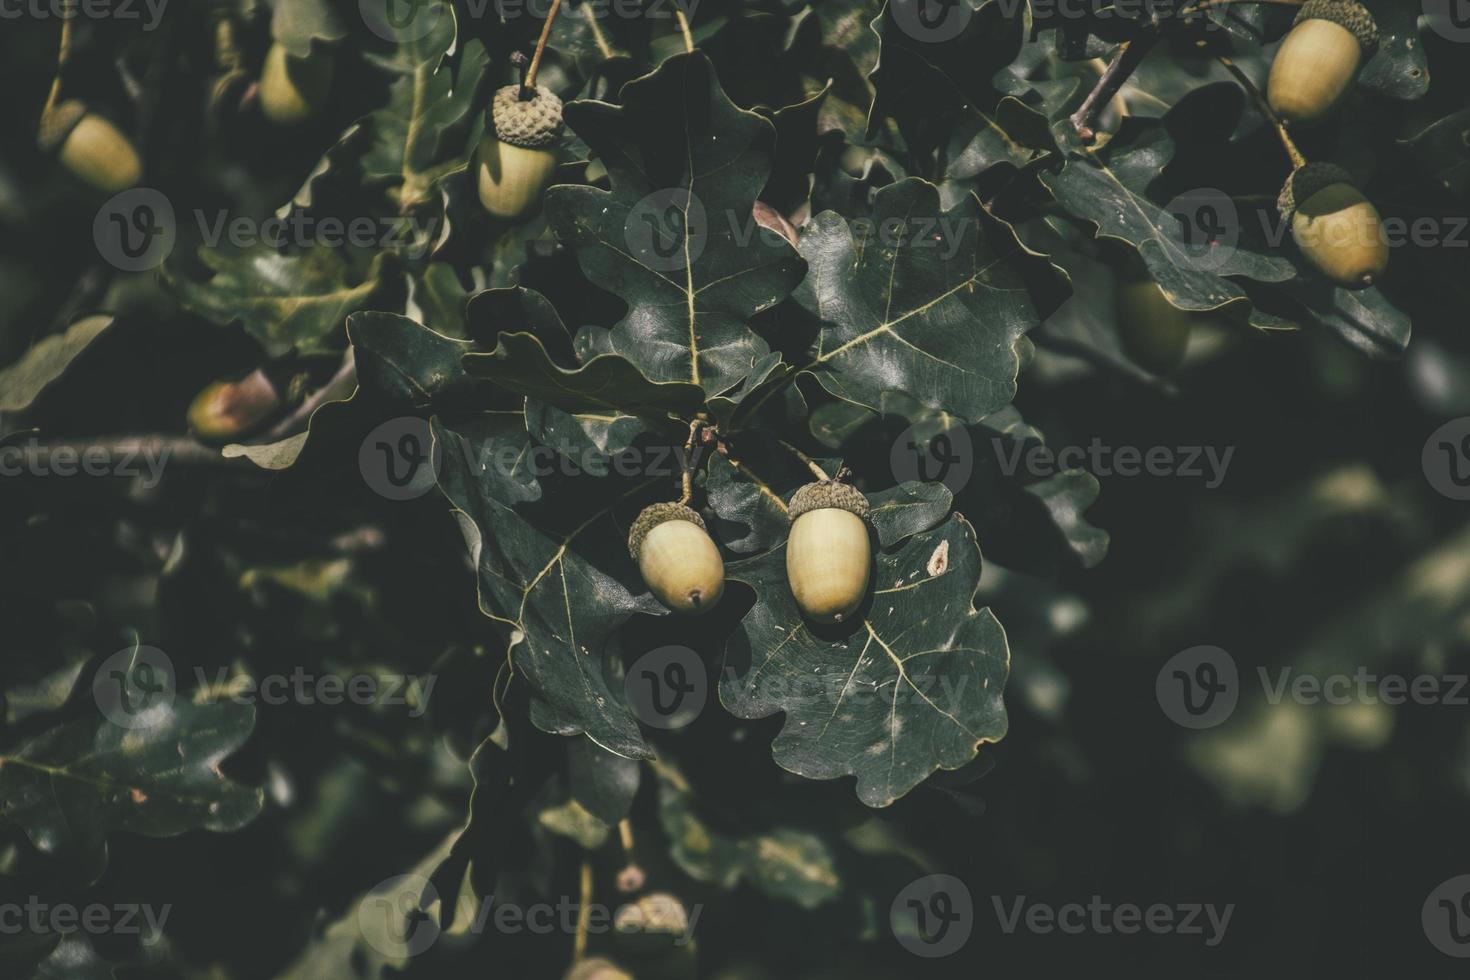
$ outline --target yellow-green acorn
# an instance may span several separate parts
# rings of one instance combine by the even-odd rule
[[[261,109],[267,119],[282,126],[299,124],[315,116],[326,104],[334,71],[334,59],[330,49],[316,48],[309,58],[298,58],[291,55],[281,43],[274,43],[268,52],[262,71],[259,92]]]
[[[1378,211],[1352,184],[1348,174],[1340,168],[1327,163],[1309,163],[1294,171],[1284,185],[1278,200],[1278,208],[1283,219],[1290,223],[1293,239],[1308,262],[1329,280],[1349,288],[1369,287],[1383,275],[1389,262],[1389,248]]]
[[[563,980],[635,980],[632,976],[607,959],[600,957],[594,957],[579,961],[565,976]]]
[[[1190,337],[1192,318],[1189,313],[1174,306],[1153,279],[1120,280],[1115,291],[1116,314],[1120,337],[1129,356],[1141,366],[1156,374],[1168,374],[1177,368],[1183,360]]]
[[[131,142],[108,120],[90,111],[84,103],[76,100],[68,100],[47,110],[41,120],[39,142],[43,151],[57,153],[59,159],[72,173],[95,188],[110,193],[117,193],[136,185],[141,177],[141,161]]]
[[[476,171],[479,197],[485,210],[494,217],[508,221],[524,220],[539,209],[542,197],[553,176],[557,161],[554,147],[562,131],[562,101],[546,87],[536,86],[530,99],[520,99],[521,85],[510,85],[499,89],[493,98],[491,110],[493,129],[482,138],[477,153]]]
[[[828,480],[807,484],[794,493],[787,510],[792,521],[787,544],[786,561],[789,584],[802,614],[820,623],[842,623],[863,603],[871,572],[871,550],[866,520],[870,503],[860,491],[844,483]]]
[[[692,615],[702,614],[714,606],[722,595],[725,583],[725,569],[718,550],[706,530],[703,519],[689,507],[676,503],[658,503],[645,508],[634,522],[629,535],[629,550],[649,588],[662,603],[675,612]]]
[[[280,410],[283,401],[274,385],[261,370],[257,370],[236,381],[216,380],[200,391],[188,408],[187,419],[190,430],[203,442],[223,442],[242,437],[257,429]]]
[[[1297,15],[1292,29],[1278,49],[1269,74],[1267,95],[1270,106],[1278,116],[1289,122],[1309,123],[1323,118],[1346,92],[1366,54],[1377,45],[1377,27],[1370,12],[1355,0],[1307,0]]]

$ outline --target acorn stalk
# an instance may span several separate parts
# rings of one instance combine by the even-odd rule
[[[1389,248],[1378,211],[1351,182],[1347,172],[1331,164],[1309,163],[1293,172],[1284,185],[1278,201],[1278,208],[1284,220],[1289,222],[1293,238],[1302,254],[1315,269],[1334,283],[1349,288],[1363,288],[1373,285],[1385,273],[1389,259]]]
[[[808,617],[822,624],[844,623],[862,603],[868,587],[872,561],[867,520],[869,504],[863,493],[848,485],[828,479],[803,486],[793,496],[787,510],[792,521],[785,552],[788,580],[799,609]]]
[[[698,615],[708,611],[718,602],[724,590],[725,574],[724,565],[717,548],[707,532],[702,518],[689,507],[676,503],[658,503],[645,508],[634,522],[629,535],[629,550],[649,588],[662,603],[675,612],[690,615]]]
[[[1277,116],[1290,123],[1312,123],[1325,117],[1345,94],[1366,56],[1377,45],[1377,28],[1372,16],[1357,0],[1308,0],[1299,12],[1292,29],[1279,47],[1271,67],[1267,89],[1268,102]]]
[[[334,71],[334,60],[330,49],[317,49],[306,59],[293,57],[282,44],[276,42],[269,50],[262,70],[259,94],[261,109],[267,119],[281,125],[295,125],[308,120],[319,113],[326,103]]]
[[[137,152],[127,137],[109,121],[93,112],[81,101],[68,100],[46,110],[42,117],[39,140],[42,151],[56,153],[62,164],[76,176],[97,189],[109,193],[117,193],[135,186],[141,178],[142,166]]]
[[[531,99],[521,99],[521,85],[510,85],[499,89],[493,98],[491,110],[492,131],[483,136],[477,151],[476,169],[478,194],[483,207],[492,216],[507,221],[520,221],[536,213],[555,172],[557,161],[554,147],[562,131],[562,102],[554,93],[542,86],[535,87]]]

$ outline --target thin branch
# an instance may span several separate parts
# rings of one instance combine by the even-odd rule
[[[686,53],[692,53],[695,49],[695,45],[689,22],[678,0],[673,3],[676,18],[683,36]]]
[[[1246,74],[1230,59],[1224,56],[1217,56],[1218,61],[1234,76],[1253,98],[1262,112],[1273,125],[1293,166],[1293,170],[1301,168],[1307,162],[1291,138],[1284,123],[1271,108],[1268,101]]]
[[[580,900],[573,952],[573,967],[585,958],[588,938],[593,891],[593,870],[590,861],[584,860],[581,866],[580,879]]]
[[[294,410],[272,427],[262,438],[263,442],[274,442],[296,433],[305,428],[315,410],[328,401],[333,400],[356,384],[355,363],[352,348],[345,353],[342,363],[331,379],[308,397]]]
[[[530,100],[533,96],[536,77],[556,18],[559,12],[562,0],[554,0],[545,21],[528,70],[525,78],[522,83],[520,95],[522,101]]]
[[[785,448],[803,462],[820,481],[829,481],[833,479],[816,462],[803,452],[791,444],[783,440],[778,440],[781,446]]]
[[[54,109],[58,103],[62,84],[62,75],[70,54],[74,16],[67,16],[62,18],[62,24],[60,36],[56,70],[43,112],[43,117]]]
[[[66,475],[56,471],[60,467],[79,475],[98,475],[121,476],[144,475],[151,463],[161,469],[172,462],[232,466],[243,461],[224,457],[219,449],[188,438],[159,434],[133,436],[105,437],[42,443],[34,439],[0,446],[0,472],[7,471],[19,461],[23,470],[37,476]]]
[[[700,429],[704,423],[698,419],[690,423],[689,436],[684,448],[684,453],[681,463],[681,484],[682,494],[678,502],[682,505],[687,505],[692,496],[693,488],[692,483],[694,463],[693,461],[694,447]]]
[[[1084,102],[1069,119],[1081,142],[1091,145],[1096,139],[1099,114],[1118,93],[1161,37],[1156,25],[1151,23],[1137,36],[1119,47],[1113,58]]]

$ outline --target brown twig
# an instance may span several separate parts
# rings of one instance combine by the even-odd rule
[[[590,861],[584,860],[581,866],[580,879],[580,900],[573,952],[573,967],[585,958],[587,945],[593,894],[593,870]]]
[[[828,481],[832,479],[819,465],[806,454],[791,444],[783,440],[778,440],[781,446],[790,452],[803,462],[820,481]]]
[[[681,505],[687,505],[692,496],[693,487],[692,483],[694,463],[693,458],[694,448],[699,432],[704,422],[700,420],[694,420],[689,427],[689,436],[684,448],[684,454],[681,467],[681,486],[682,494],[678,502]]]
[[[535,82],[544,53],[556,18],[559,12],[562,0],[553,0],[552,5],[547,15],[529,67],[521,86],[520,97],[522,101],[527,101],[534,97],[534,90]]]
[[[1271,108],[1269,102],[1247,75],[1230,59],[1224,56],[1217,56],[1218,61],[1236,78],[1252,97],[1262,112],[1273,125],[1295,170],[1305,165],[1306,161],[1291,138],[1284,123]]]
[[[1138,36],[1120,46],[1112,59],[1083,103],[1072,115],[1069,120],[1081,141],[1089,145],[1096,141],[1098,118],[1104,107],[1111,102],[1161,37],[1156,23],[1150,23]]]

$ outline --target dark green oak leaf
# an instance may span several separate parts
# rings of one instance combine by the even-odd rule
[[[572,799],[604,823],[611,827],[627,816],[640,784],[642,768],[639,762],[610,753],[586,737],[567,740],[568,781]]]
[[[154,699],[136,727],[122,727],[101,716],[81,718],[61,724],[0,753],[0,814],[22,828],[38,851],[68,863],[87,881],[95,880],[107,866],[109,836],[123,830],[151,837],[171,837],[196,828],[225,833],[239,829],[259,815],[263,802],[262,791],[230,781],[220,770],[220,763],[244,743],[254,727],[254,706],[229,702],[195,704],[180,696],[169,702]]]
[[[1360,71],[1357,83],[1365,89],[1399,100],[1412,100],[1421,98],[1429,91],[1430,75],[1426,49],[1419,35],[1418,18],[1426,10],[1419,4],[1406,4],[1391,0],[1364,0],[1364,4],[1372,13],[1379,32],[1378,45]]]
[[[943,483],[910,481],[894,487],[868,495],[870,505],[869,518],[881,547],[888,548],[913,535],[930,529],[944,519],[953,504],[953,494]]]
[[[799,487],[813,481],[814,475],[808,467],[766,431],[754,430],[738,439],[728,455],[715,454],[710,457],[704,487],[708,504],[715,517],[716,538],[736,553],[749,553],[767,550],[785,539],[790,523],[786,502]],[[824,469],[835,474],[838,465],[830,463]]]
[[[972,194],[948,211],[941,211],[935,186],[913,177],[876,192],[870,219],[855,223],[826,211],[805,227],[801,247],[811,269],[795,299],[820,325],[813,359],[804,366],[833,396],[879,411],[886,391],[906,391],[927,406],[977,420],[1010,402],[1016,390],[1020,340],[1066,296],[1065,282],[1045,259],[1026,250],[1010,227],[988,213]]]
[[[1001,739],[1008,727],[1001,696],[1009,666],[1009,652],[1003,630],[989,610],[975,610],[973,603],[980,576],[981,558],[971,526],[958,514],[936,529],[916,535],[900,548],[876,554],[872,594],[849,626],[837,631],[813,626],[802,617],[787,585],[784,546],[730,566],[729,576],[754,588],[758,599],[729,641],[720,694],[725,707],[741,718],[762,718],[783,711],[786,721],[772,745],[775,762],[790,771],[813,780],[855,776],[858,797],[869,806],[888,806],[938,769],[957,769],[976,757],[980,743]]]
[[[397,77],[390,83],[388,103],[368,116],[372,140],[361,161],[367,181],[386,186],[403,215],[435,199],[440,180],[465,168],[483,130],[486,68],[489,60],[483,45],[477,39],[467,43],[454,72],[442,64],[457,35],[453,16],[436,16],[432,28],[421,36],[398,44],[386,55],[368,55],[368,61]],[[431,6],[448,13],[449,5],[434,0]],[[415,18],[429,16],[430,10],[418,9]]]
[[[651,487],[653,480],[621,481],[611,488],[606,480],[568,479],[549,492],[542,481],[543,500],[527,505],[513,470],[533,448],[522,424],[515,417],[468,417],[451,429],[434,420],[434,437],[443,454],[438,483],[456,511],[478,572],[480,610],[493,619],[513,628],[511,659],[532,687],[532,721],[545,732],[570,735],[584,732],[602,748],[632,759],[651,755],[621,694],[610,688],[604,662],[608,638],[634,613],[661,614],[665,611],[646,591],[626,548],[628,514],[620,524],[613,513]]]
[[[730,889],[743,880],[765,895],[794,903],[804,909],[812,909],[837,899],[844,884],[831,846],[818,835],[791,827],[779,827],[737,834],[722,829],[701,814],[691,785],[673,765],[661,760],[653,765],[659,779],[659,819],[670,842],[670,854],[676,864],[694,879]]]
[[[328,0],[281,0],[274,7],[271,26],[272,38],[294,57],[304,59],[312,55],[313,42],[335,43],[342,40],[347,33],[340,17]]]
[[[564,110],[567,123],[600,156],[611,180],[612,190],[583,186],[554,186],[547,194],[546,214],[559,239],[573,247],[588,279],[626,302],[627,315],[610,329],[586,327],[578,335],[578,353],[584,357],[608,353],[622,354],[654,382],[688,381],[715,395],[735,385],[769,349],[749,325],[750,317],[781,302],[801,279],[805,265],[792,248],[775,236],[758,234],[751,210],[770,173],[775,130],[762,116],[739,109],[725,96],[706,57],[697,53],[672,57],[654,72],[624,85],[620,107],[593,101],[573,101]]]
[[[198,254],[214,275],[205,281],[195,281],[167,262],[164,268],[164,281],[187,309],[223,326],[238,322],[263,345],[270,356],[279,356],[294,350],[305,354],[340,347],[342,324],[351,313],[386,305],[391,293],[386,255],[376,254],[364,278],[355,279],[341,251],[322,246],[286,255],[261,244],[237,255],[206,248]]]

